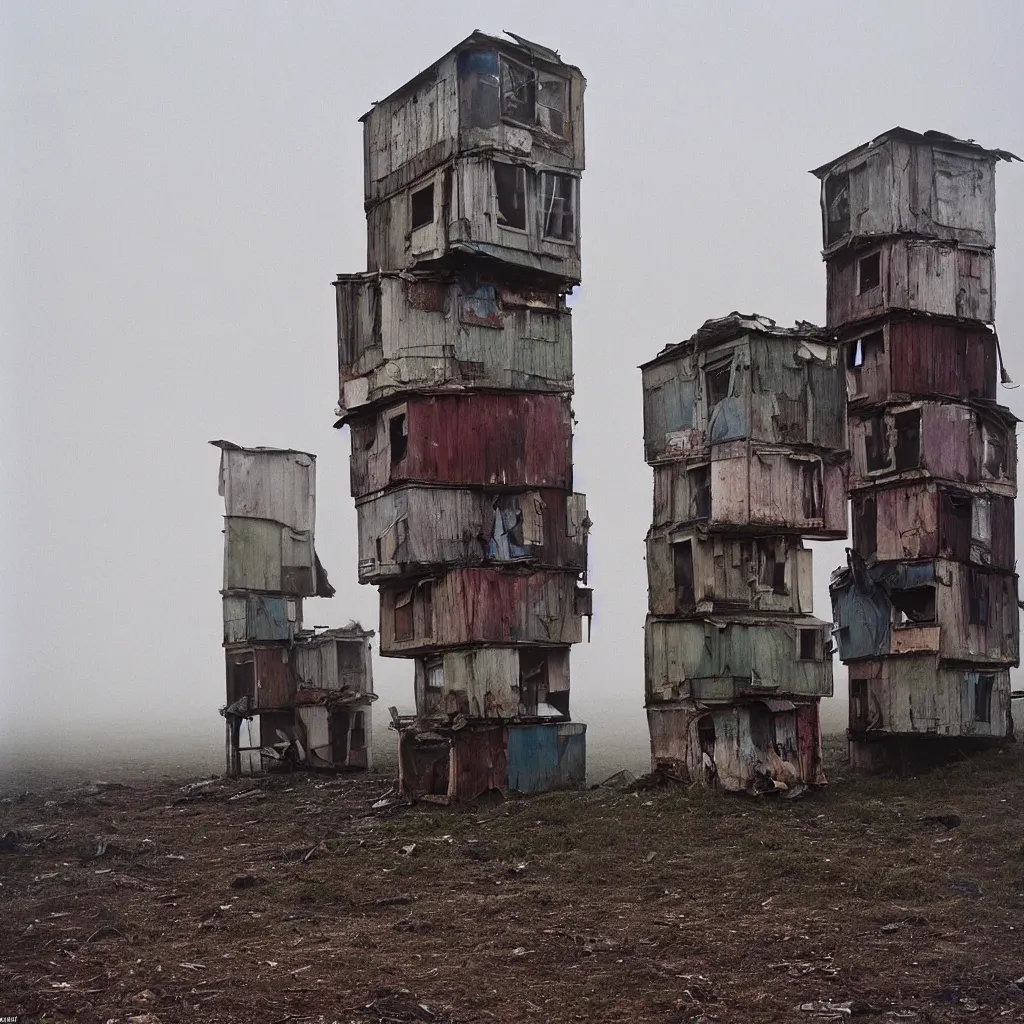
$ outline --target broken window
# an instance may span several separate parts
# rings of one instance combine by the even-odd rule
[[[412,193],[410,200],[411,210],[411,229],[415,230],[434,221],[434,185],[430,185]]]
[[[443,660],[439,658],[425,663],[425,686],[428,691],[442,692],[444,688],[444,679]]]
[[[992,696],[995,680],[994,674],[979,674],[975,682],[974,705],[974,721],[987,723],[991,721],[991,712]]]
[[[389,424],[390,460],[392,465],[401,462],[406,456],[408,445],[408,438],[405,413],[391,417]]]
[[[819,628],[800,628],[799,633],[799,660],[808,661],[817,661],[822,659],[822,634]]]
[[[849,684],[850,712],[850,727],[855,729],[866,728],[868,720],[868,685],[866,679],[855,679],[851,678]]]
[[[519,656],[519,703],[525,706],[526,715],[537,715],[538,703],[546,702],[548,686],[547,655],[543,650],[521,649]]]
[[[565,79],[551,75],[539,74],[536,81],[536,122],[542,129],[554,135],[565,137],[568,133],[567,109],[568,83]]]
[[[575,237],[574,208],[575,179],[569,175],[550,172],[541,172],[542,207],[544,222],[544,236],[572,243]]]
[[[758,582],[763,587],[770,588],[775,594],[788,594],[785,577],[786,567],[786,560],[777,560],[776,551],[776,542],[771,539],[758,539],[756,545],[758,564]]]
[[[500,119],[499,98],[498,55],[492,51],[467,51],[459,54],[460,120],[463,128],[487,128],[496,126]]]
[[[821,519],[823,514],[823,482],[822,465],[820,461],[805,460],[799,460],[801,478],[803,515],[805,519]]]
[[[873,472],[889,468],[890,460],[888,449],[888,439],[884,415],[879,413],[866,420],[864,426],[865,463],[868,472]]]
[[[852,502],[853,522],[853,540],[855,551],[862,558],[867,559],[875,555],[877,551],[877,513],[876,499],[872,497],[863,497],[858,499],[854,498]]]
[[[432,581],[424,581],[419,584],[419,591],[423,620],[423,637],[432,637],[433,632],[432,628],[433,624],[432,593]]]
[[[967,580],[968,588],[969,624],[986,626],[989,624],[990,602],[990,578],[988,574],[970,568]]]
[[[690,503],[689,518],[696,519],[708,519],[711,515],[711,478],[710,465],[704,465],[687,471],[690,487]]]
[[[228,685],[227,704],[232,704],[246,696],[255,703],[256,696],[255,661],[250,657],[246,660],[230,664]]]
[[[861,258],[858,262],[858,294],[863,294],[880,285],[880,251]]]
[[[895,467],[897,471],[901,471],[916,468],[920,465],[921,457],[921,409],[915,409],[904,412],[898,413],[895,416],[896,443],[895,448]]]
[[[672,544],[674,580],[676,597],[676,612],[682,614],[693,609],[695,605],[695,595],[692,541],[687,540],[683,542]]]
[[[500,66],[501,111],[502,115],[527,125],[536,124],[536,85],[534,72],[529,68],[501,56]]]
[[[702,753],[711,763],[712,771],[714,766],[716,735],[714,720],[712,715],[706,713],[698,721],[698,738]]]
[[[732,364],[731,359],[705,369],[705,390],[708,415],[722,401],[729,397],[731,380]]]
[[[499,162],[493,164],[495,189],[497,204],[497,221],[500,226],[520,230],[526,230],[526,184],[525,167]]]
[[[1007,475],[1007,447],[1005,431],[991,424],[983,424],[983,470],[986,475],[993,478],[1000,478]]]
[[[843,237],[850,230],[850,175],[847,173],[831,175],[825,181],[826,231],[827,244],[831,245]]]
[[[414,639],[413,591],[411,589],[397,593],[395,601],[394,624],[394,638],[396,642]]]
[[[936,594],[934,586],[921,586],[900,590],[894,590],[889,594],[894,612],[894,626],[911,626],[929,624],[934,624],[936,620]]]

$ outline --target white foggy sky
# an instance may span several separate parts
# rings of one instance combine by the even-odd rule
[[[586,492],[592,520],[593,642],[573,652],[573,710],[584,721],[592,709],[591,750],[608,730],[643,730],[644,536],[650,521],[652,477],[643,460],[639,363],[731,309],[823,323],[825,298],[817,183],[806,171],[895,125],[943,131],[1024,154],[1023,3],[895,3],[647,4],[641,9],[601,3],[56,3],[7,1],[0,7],[3,252],[0,270],[3,588],[0,740],[41,730],[100,734],[101,725],[164,721],[174,734],[218,738],[224,691],[219,590],[223,541],[213,438],[310,450],[318,455],[317,549],[339,593],[307,604],[307,624],[377,623],[377,590],[356,585],[356,527],[347,474],[348,435],[332,428],[337,394],[333,277],[366,268],[360,114],[474,30],[511,30],[555,48],[585,74],[587,166],[582,187],[583,291],[574,311],[576,489]],[[1019,333],[1024,325],[1024,165],[999,165],[998,178],[999,334],[1009,374],[1024,383]],[[412,706],[412,662],[375,658],[379,705]],[[815,545],[816,614],[828,620],[827,575],[844,557],[838,544]],[[1022,416],[1024,392],[1001,390],[999,399]]]

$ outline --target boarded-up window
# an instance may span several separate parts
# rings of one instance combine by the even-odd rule
[[[799,633],[799,651],[798,656],[799,660],[810,661],[821,660],[823,647],[821,630],[817,628],[800,628]]]
[[[830,175],[825,183],[826,227],[826,241],[830,245],[842,238],[850,230],[850,174],[846,173]]]
[[[500,67],[501,111],[504,116],[528,125],[534,125],[536,118],[536,86],[534,72],[529,68],[501,56]]]
[[[390,460],[392,465],[401,462],[407,454],[408,443],[407,422],[405,414],[399,414],[390,418],[389,425]]]
[[[921,455],[921,409],[914,409],[896,414],[895,419],[896,438],[895,451],[895,467],[897,471],[901,471],[916,468],[920,465]]]
[[[936,619],[936,599],[935,588],[930,585],[899,590],[893,590],[889,596],[893,607],[896,626],[909,626],[934,623]]]
[[[540,176],[542,211],[545,237],[571,242],[575,237],[574,201],[575,179],[570,175],[542,172]]]
[[[492,51],[467,51],[459,54],[460,121],[463,128],[489,128],[497,125],[500,121],[498,66],[498,55]]]
[[[879,412],[864,421],[864,439],[866,468],[870,473],[888,468],[890,464],[887,433],[884,415]]]
[[[861,557],[866,559],[876,554],[877,550],[877,507],[875,498],[866,496],[852,501],[853,527],[853,541],[855,550]]]
[[[974,699],[974,721],[987,723],[991,721],[991,707],[995,678],[994,674],[980,674],[976,677]]]
[[[972,569],[967,572],[969,624],[988,626],[989,622],[990,604],[990,575]]]
[[[691,506],[689,512],[690,518],[699,519],[709,519],[711,514],[711,480],[710,465],[704,465],[688,471],[688,475],[690,487],[690,498]]]
[[[693,609],[695,605],[693,554],[692,541],[687,540],[683,542],[672,544],[674,578],[676,598],[676,612],[682,614]]]
[[[560,137],[565,137],[568,133],[567,103],[568,91],[568,82],[562,78],[541,73],[536,77],[536,122],[543,130]]]
[[[801,481],[803,514],[805,519],[820,519],[823,514],[823,489],[822,466],[821,461],[799,460]]]
[[[432,184],[424,188],[412,193],[410,200],[411,212],[411,229],[416,229],[430,223],[434,220],[434,186]]]
[[[881,282],[880,253],[876,252],[862,258],[858,262],[858,293],[863,294],[879,286]]]
[[[526,197],[525,168],[510,164],[497,162],[493,164],[495,192],[497,207],[497,221],[500,226],[520,230],[526,230]]]
[[[394,636],[395,642],[413,639],[414,635],[413,596],[412,589],[400,593],[396,596],[394,618]]]

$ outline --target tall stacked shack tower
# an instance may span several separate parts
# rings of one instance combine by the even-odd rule
[[[585,726],[569,721],[569,646],[582,640],[582,615],[591,615],[590,591],[577,585],[586,578],[588,522],[584,495],[572,492],[572,320],[564,298],[580,280],[579,187],[584,161],[582,75],[552,51],[515,36],[514,42],[475,33],[363,116],[368,247],[367,272],[337,277],[341,419],[351,434],[351,488],[357,507],[360,582],[380,587],[380,654],[414,660],[416,718],[392,717],[400,735],[400,782],[404,793],[441,802],[465,801],[491,789],[535,792],[585,781]]]
[[[220,450],[219,492],[225,499],[223,609],[226,674],[226,757],[228,774],[235,775],[281,766],[303,765],[316,768],[369,768],[372,764],[370,707],[374,697],[369,637],[374,634],[355,624],[340,629],[315,631],[303,628],[303,598],[335,594],[314,548],[315,494],[315,455],[288,449],[245,448],[226,441],[213,441]]]
[[[654,517],[648,537],[649,614],[646,625],[646,697],[653,767],[737,791],[799,790],[823,782],[818,701],[832,693],[832,658],[828,624],[812,616],[812,557],[802,538],[831,539],[846,537],[846,443],[843,384],[832,334],[804,322],[786,330],[765,317],[735,314],[708,322],[689,340],[669,346],[643,367],[645,458],[654,468]]]
[[[995,401],[1000,354],[994,328],[995,164],[1014,156],[932,131],[922,135],[898,127],[814,171],[821,181],[828,324],[842,341],[848,397],[853,543],[846,567],[833,573],[831,592],[837,642],[850,676],[849,731],[852,764],[863,768],[962,747],[972,739],[997,740],[1011,733],[1009,668],[1018,664],[1019,634],[1014,535],[1016,480],[1015,418]]]

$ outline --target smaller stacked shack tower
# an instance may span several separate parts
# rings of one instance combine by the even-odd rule
[[[551,50],[515,36],[512,41],[475,33],[363,116],[368,247],[367,272],[337,278],[341,424],[351,428],[351,490],[358,510],[359,581],[380,587],[380,654],[414,661],[416,716],[392,719],[400,735],[400,786],[410,796],[445,803],[469,800],[491,789],[531,793],[585,781],[585,726],[569,719],[569,646],[582,640],[581,618],[592,610],[585,580],[589,521],[583,495],[572,492],[572,334],[566,295],[580,281],[579,186],[583,165],[583,76]]]
[[[819,698],[832,695],[832,654],[827,623],[812,617],[812,557],[802,538],[833,539],[846,537],[846,436],[838,348],[829,333],[804,322],[786,330],[765,317],[735,314],[708,322],[689,340],[669,346],[643,367],[645,452],[654,470],[654,520],[647,539],[649,610],[646,626],[646,697],[653,767],[737,791],[789,790],[824,783],[819,720]]]
[[[1016,479],[1015,416],[995,402],[1000,353],[994,328],[995,165],[1014,156],[935,132],[919,134],[898,127],[814,171],[821,184],[828,323],[842,341],[848,397],[853,543],[847,566],[833,574],[831,589],[836,638],[850,677],[849,732],[852,764],[864,768],[936,756],[980,739],[989,742],[1011,734],[1009,669],[1019,662],[1019,620],[1014,538]]]
[[[220,451],[219,493],[225,498],[223,608],[226,671],[226,751],[228,775],[236,775],[288,764],[303,764],[310,767],[371,768],[371,704],[374,699],[369,638],[374,634],[354,624],[346,628],[322,631],[302,629],[302,598],[335,594],[314,549],[315,493],[315,456],[308,453],[271,448],[243,448],[228,441],[213,441]]]

